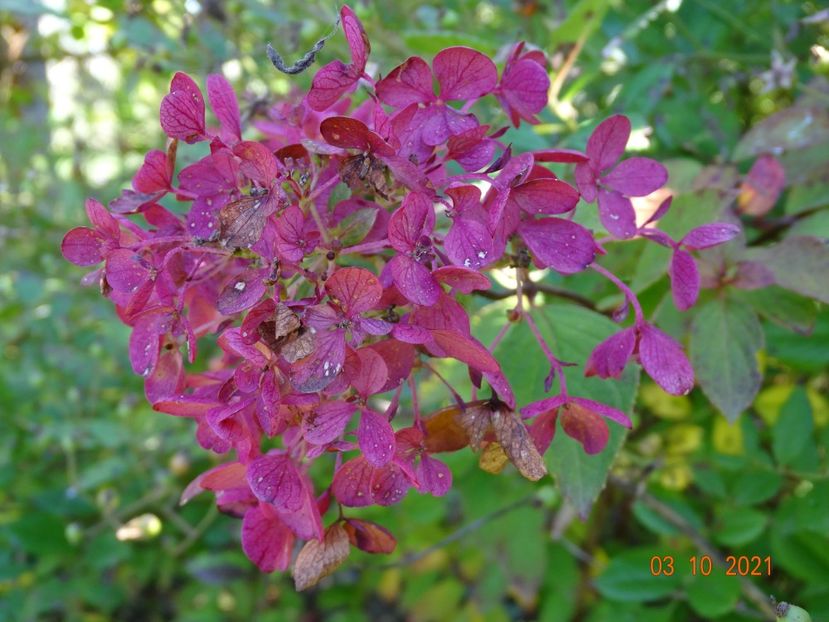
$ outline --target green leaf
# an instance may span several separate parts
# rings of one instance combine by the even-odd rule
[[[596,579],[595,586],[601,595],[609,599],[626,602],[644,602],[656,600],[670,595],[680,586],[683,571],[677,565],[685,560],[674,560],[674,573],[669,576],[652,574],[650,561],[655,557],[662,558],[666,556],[665,549],[646,549],[630,549],[613,556],[605,571]]]
[[[775,245],[761,249],[753,254],[753,258],[763,262],[773,271],[776,283],[785,288],[829,304],[829,243],[826,239],[810,236],[797,236],[787,238]]]
[[[699,384],[712,403],[720,409],[731,422],[735,421],[742,411],[750,405],[759,389],[762,378],[757,363],[757,354],[763,345],[763,331],[757,315],[745,306],[722,298],[706,304],[696,315],[692,324],[690,346],[690,354]]]
[[[736,505],[755,505],[773,498],[778,492],[782,484],[783,477],[775,471],[765,470],[741,470],[729,483],[730,497]]]
[[[824,206],[829,205],[829,184],[825,183],[796,185],[790,192],[785,205],[785,212],[788,214],[796,214]]]
[[[686,589],[686,594],[689,604],[694,611],[705,619],[709,619],[721,616],[734,609],[740,595],[740,584],[737,576],[727,576],[721,568],[715,568],[708,577],[700,574],[695,575]]]
[[[728,505],[717,508],[717,520],[715,524],[713,534],[716,541],[721,544],[731,547],[741,546],[755,540],[765,529],[768,519],[765,513],[749,508],[742,508],[739,512],[735,512],[733,505]]]
[[[818,311],[816,303],[811,299],[800,295],[777,286],[772,286],[759,289],[733,292],[739,299],[744,300],[754,308],[757,313],[779,325],[801,334],[810,334],[814,328]]]
[[[569,11],[565,19],[551,34],[552,40],[558,44],[569,43],[574,43],[582,37],[588,37],[592,31],[599,27],[610,5],[606,0],[580,0]]]
[[[460,46],[470,47],[487,54],[494,54],[497,50],[489,40],[465,32],[443,31],[409,31],[402,34],[402,38],[407,48],[419,54],[432,56],[436,54],[447,47]]]
[[[780,465],[808,470],[817,466],[817,456],[813,433],[814,429],[810,403],[804,390],[798,386],[781,409],[780,414],[775,424],[772,439],[772,448],[775,459]]]
[[[344,247],[352,246],[362,241],[372,228],[379,212],[376,208],[367,207],[356,210],[344,218],[334,233]]]
[[[564,361],[578,362],[579,366],[566,368],[565,373],[570,395],[586,397],[609,405],[630,414],[638,384],[639,368],[630,365],[618,380],[603,380],[596,378],[585,378],[581,366],[595,346],[619,328],[604,316],[584,308],[571,305],[547,305],[532,311],[541,332],[555,354]],[[546,456],[547,466],[565,494],[582,516],[586,516],[599,493],[604,486],[608,470],[625,436],[625,429],[609,421],[611,434],[608,446],[599,454],[589,457],[580,445],[559,429]],[[544,392],[544,380],[549,372],[549,365],[536,340],[524,322],[514,325],[495,353],[519,401],[519,407],[547,396]],[[505,320],[504,312],[512,305],[497,303],[490,305],[480,321],[482,330],[476,330],[476,334],[485,342],[493,337]]]

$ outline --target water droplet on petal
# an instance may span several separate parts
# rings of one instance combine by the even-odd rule
[[[237,291],[244,291],[246,286],[246,282],[240,281],[234,285],[234,289]]]

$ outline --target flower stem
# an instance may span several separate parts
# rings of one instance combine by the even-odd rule
[[[644,321],[644,315],[640,304],[634,292],[615,275],[596,263],[591,264],[592,269],[602,275],[616,285],[626,298],[631,304],[634,310],[637,325],[641,325]]]

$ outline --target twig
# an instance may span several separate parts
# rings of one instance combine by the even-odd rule
[[[599,312],[594,303],[589,299],[576,293],[563,289],[558,288],[538,283],[528,282],[523,285],[523,292],[528,295],[532,295],[538,293],[543,293],[552,296],[568,300],[588,309]],[[500,291],[480,290],[473,293],[479,296],[492,300],[502,300],[516,295],[515,290]]]

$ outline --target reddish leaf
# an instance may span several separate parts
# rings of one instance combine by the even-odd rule
[[[766,214],[774,207],[784,188],[786,181],[784,168],[778,160],[772,155],[762,155],[755,161],[741,185],[738,200],[739,210],[743,213],[755,216],[762,216]]]
[[[249,270],[234,278],[224,288],[218,298],[217,307],[218,311],[226,315],[231,315],[250,308],[258,302],[267,289],[259,270]]]
[[[486,348],[473,338],[450,330],[432,330],[432,336],[436,344],[445,351],[446,356],[457,359],[469,366],[482,372],[497,372],[500,368],[498,363]]]
[[[561,214],[572,210],[579,201],[579,193],[572,186],[558,179],[533,179],[513,188],[509,195],[509,201],[514,203],[522,210],[530,215],[543,214]]]

